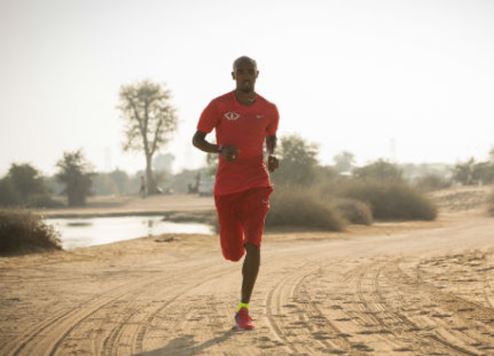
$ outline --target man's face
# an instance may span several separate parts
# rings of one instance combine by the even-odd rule
[[[250,61],[247,60],[237,63],[232,74],[233,79],[236,81],[236,88],[244,92],[250,92],[254,90],[256,80],[259,72],[258,71],[255,64]]]

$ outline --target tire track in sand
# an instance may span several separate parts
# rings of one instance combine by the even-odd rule
[[[287,276],[283,278],[271,288],[266,298],[266,315],[269,327],[277,339],[288,349],[290,353],[300,355],[304,354],[309,355],[321,353],[325,351],[332,352],[337,354],[350,350],[350,344],[343,333],[315,307],[315,303],[311,302],[309,297],[305,295],[297,297],[296,294],[304,280],[321,269],[321,265],[314,262],[307,262],[290,271]],[[309,319],[317,319],[324,324],[335,335],[331,336],[327,336],[325,331],[323,332],[316,330]],[[298,320],[292,321],[291,325],[286,325],[287,319],[285,312],[289,313],[291,311],[297,314]],[[301,333],[305,328],[309,329],[309,334],[301,338],[300,334],[294,334],[290,331],[295,329]],[[296,304],[305,305],[305,307],[300,307]],[[310,306],[308,310],[307,305]]]
[[[165,283],[177,278],[175,277],[161,277],[149,278],[134,282],[129,286],[128,282],[110,289],[66,311],[62,312],[35,325],[27,332],[4,345],[1,350],[3,355],[30,355],[34,354],[55,355],[58,349],[67,335],[79,326],[85,320],[115,302],[124,297],[140,291],[146,290],[146,287],[158,283]]]

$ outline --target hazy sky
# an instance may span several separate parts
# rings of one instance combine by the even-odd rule
[[[200,112],[211,99],[232,89],[231,64],[236,57],[246,54],[257,59],[260,73],[256,89],[259,93],[277,104],[281,117],[279,135],[294,133],[319,144],[321,162],[330,163],[334,155],[343,150],[353,151],[359,164],[394,154],[400,162],[453,162],[473,156],[483,160],[494,143],[494,1],[454,0],[367,1],[331,0],[270,1],[202,0],[151,1],[55,0],[0,0],[0,174],[4,174],[12,162],[30,162],[47,174],[53,173],[63,151],[81,148],[98,170],[118,167],[132,172],[144,167],[144,155],[122,153],[123,125],[116,107],[120,85],[147,78],[164,83],[172,90],[180,121],[176,138],[163,151],[177,156],[173,169],[194,168],[203,164],[205,156],[190,144]]]

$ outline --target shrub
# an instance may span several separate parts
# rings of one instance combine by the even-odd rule
[[[273,180],[277,186],[288,186],[295,185],[306,186],[312,184],[317,177],[317,171],[318,163],[317,158],[318,152],[318,148],[315,144],[308,142],[298,135],[289,135],[281,138],[278,151],[281,155],[280,167],[273,176]]]
[[[367,180],[374,180],[384,182],[403,182],[403,173],[401,169],[396,165],[381,159],[368,165],[358,168],[354,168],[353,175],[357,178]]]
[[[46,194],[35,194],[37,195],[32,195],[29,199],[27,205],[32,208],[61,208],[65,206],[63,203],[57,200],[53,199],[50,195]]]
[[[373,217],[371,209],[368,204],[362,202],[354,199],[349,199],[341,198],[335,200],[333,204],[337,211],[349,222],[355,224],[367,225],[371,225],[373,221]]]
[[[432,220],[436,218],[437,214],[437,209],[433,203],[421,193],[404,183],[388,183],[373,181],[354,181],[349,182],[342,190],[342,196],[359,200],[368,203],[371,207],[373,216],[378,219],[393,219],[416,220]]]
[[[24,253],[45,250],[61,249],[59,235],[52,226],[46,224],[39,215],[35,215],[27,210],[17,209],[0,209],[0,254]]]
[[[489,212],[491,216],[494,216],[494,190],[489,197],[488,200],[488,206]]]
[[[266,227],[283,226],[294,226],[335,231],[342,231],[345,221],[338,211],[326,200],[321,199],[314,190],[310,190],[306,188],[277,188],[271,198],[271,208],[266,223]]]
[[[449,188],[452,184],[451,181],[440,176],[435,174],[428,174],[417,179],[415,186],[420,190],[429,192],[431,191]]]

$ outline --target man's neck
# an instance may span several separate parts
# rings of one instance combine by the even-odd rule
[[[252,105],[255,101],[257,96],[255,92],[256,91],[244,92],[242,91],[237,89],[236,91],[235,89],[235,94],[238,101],[243,105]]]

